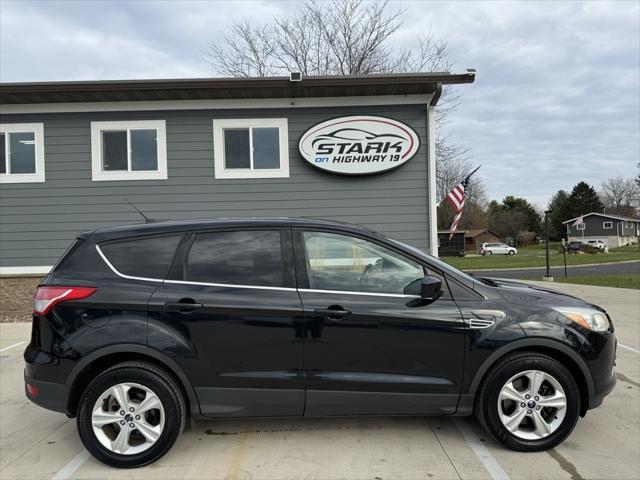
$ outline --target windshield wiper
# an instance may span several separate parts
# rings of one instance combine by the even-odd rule
[[[499,285],[498,283],[488,278],[483,277],[479,277],[472,273],[464,272],[466,274],[473,277],[475,279],[487,285],[495,287],[498,287]]]

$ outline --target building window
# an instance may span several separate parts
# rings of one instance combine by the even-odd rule
[[[610,221],[606,221],[604,222],[603,223],[603,229],[612,229],[613,227],[613,223]]]
[[[167,179],[166,132],[165,120],[143,121],[123,121],[91,122],[92,176],[93,181],[138,180],[158,180]]]
[[[44,138],[43,134],[44,128],[42,123],[32,123],[28,124],[0,124],[0,183],[29,183],[45,181],[44,157]]]
[[[288,132],[287,119],[282,118],[272,119],[249,119],[213,120],[215,178],[222,179],[267,178],[289,178],[288,143]]]
[[[576,226],[577,230],[585,230],[586,225],[585,223],[581,223]]]

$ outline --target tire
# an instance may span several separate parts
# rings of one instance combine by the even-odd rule
[[[487,253],[490,255],[494,254],[493,253],[490,249]]]
[[[87,450],[98,460],[110,466],[121,468],[135,468],[154,462],[168,452],[184,429],[186,421],[186,410],[184,398],[179,387],[170,375],[154,365],[143,362],[125,362],[111,367],[98,376],[87,386],[80,400],[77,418],[77,426],[80,437]],[[123,419],[116,417],[124,411],[118,399],[125,398],[124,402],[134,411],[125,413]],[[147,410],[140,410],[141,415],[136,414],[135,407],[146,408],[142,402],[148,400],[154,404]],[[98,422],[105,418],[105,425],[94,427],[93,421]],[[122,445],[123,452],[114,451],[113,445]],[[119,438],[123,439],[121,443],[117,443]],[[126,432],[121,430],[130,427]]]
[[[509,250],[508,253],[508,255],[514,255],[515,253],[515,251],[513,250]]]
[[[530,452],[547,450],[556,446],[566,439],[573,430],[579,417],[581,409],[581,400],[579,388],[575,378],[561,363],[549,356],[533,352],[520,352],[503,358],[490,370],[477,393],[475,407],[475,413],[481,424],[493,438],[511,450]],[[515,377],[522,376],[510,384],[515,385],[523,379],[525,372],[542,372],[544,378],[548,377],[554,380],[564,393],[565,405],[562,410],[542,406],[545,399],[550,397],[539,396],[541,406],[534,401],[535,406],[530,411],[528,402],[535,399],[524,400],[519,405],[524,405],[524,415],[516,432],[508,430],[503,421],[505,409],[515,404],[515,409],[519,409],[518,402],[514,402],[501,396],[502,388]],[[553,390],[558,393],[558,389],[553,389],[550,381],[545,380],[538,391],[546,393]],[[543,420],[549,429],[539,422],[541,417],[539,413],[546,416]],[[538,431],[545,431],[545,436],[537,436]],[[519,410],[514,410],[512,418],[517,420],[516,414]]]

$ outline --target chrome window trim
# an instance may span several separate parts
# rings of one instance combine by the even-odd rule
[[[257,289],[267,290],[288,291],[296,291],[296,289],[291,287],[278,287],[262,286],[248,285],[228,284],[218,283],[200,282],[181,280],[164,280],[164,283],[192,285],[209,286],[227,288],[234,288]]]
[[[350,295],[382,296],[381,297],[407,298],[420,298],[420,296],[418,295],[392,294],[388,293],[365,292],[345,291],[328,290],[316,289],[304,289],[302,288],[297,290],[300,292],[317,293],[345,294]]]
[[[118,271],[111,263],[104,254],[100,248],[98,244],[96,244],[95,247],[97,251],[103,260],[112,271],[117,275],[123,278],[135,280],[149,281],[162,283],[165,280],[155,278],[141,277],[126,275]]]
[[[386,293],[364,292],[311,289],[298,289],[290,287],[276,287],[249,285],[228,284],[218,283],[198,282],[182,280],[174,280],[140,277],[123,274],[116,269],[107,258],[97,243],[95,247],[100,256],[109,268],[117,275],[123,278],[135,280],[147,281],[163,283],[206,286],[229,288],[236,288],[253,289],[268,290],[301,292],[316,293],[344,294],[351,295],[376,296],[382,297],[401,298],[411,298],[409,299],[421,298],[417,295],[392,294]]]

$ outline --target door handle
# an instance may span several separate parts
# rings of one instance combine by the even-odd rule
[[[176,311],[180,313],[190,313],[194,311],[203,307],[203,304],[197,303],[191,299],[182,299],[177,302],[165,302],[165,309],[169,311]]]
[[[341,320],[345,316],[350,314],[352,312],[349,310],[345,310],[341,308],[331,308],[323,309],[319,308],[314,310],[315,313],[326,317],[330,320]]]

